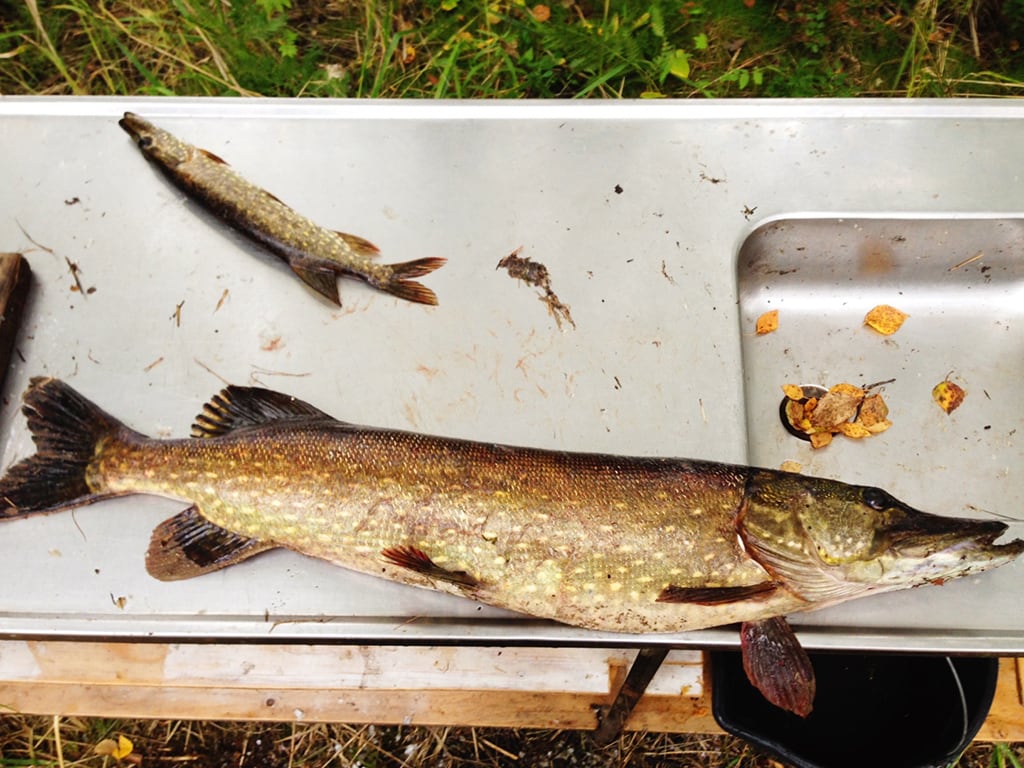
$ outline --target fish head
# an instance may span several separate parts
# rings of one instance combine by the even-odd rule
[[[193,148],[189,145],[137,115],[126,111],[119,124],[131,137],[137,144],[140,149],[147,157],[172,169],[189,160],[193,153]]]
[[[930,583],[935,584],[1009,563],[1024,550],[1024,540],[995,544],[1008,527],[1005,523],[934,515],[916,510],[879,488],[759,469],[750,476],[745,509],[740,522],[740,536],[749,553],[791,591],[810,602],[825,605],[869,593],[901,589]]]

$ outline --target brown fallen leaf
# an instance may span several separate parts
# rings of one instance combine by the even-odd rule
[[[831,388],[827,394],[821,397],[810,417],[811,425],[820,429],[830,429],[850,420],[856,416],[858,407],[865,397],[864,389],[848,384],[838,384]]]
[[[772,310],[764,313],[757,319],[755,329],[757,335],[764,335],[776,331],[779,326],[779,310]]]
[[[864,323],[882,335],[891,335],[898,331],[909,315],[894,307],[882,304],[875,307],[868,312],[864,319]]]
[[[791,384],[783,385],[783,390],[786,395],[782,409],[784,418],[791,432],[799,436],[806,436],[814,448],[826,447],[837,433],[853,439],[863,439],[887,430],[893,424],[888,419],[888,408],[880,393],[868,394],[870,389],[847,383],[839,383],[819,398],[806,396],[805,388]]]
[[[950,380],[946,379],[935,386],[932,391],[932,396],[936,403],[948,414],[957,409],[963,402],[967,393],[964,389]]]
[[[870,428],[875,425],[887,421],[888,413],[888,408],[881,395],[876,393],[865,397],[860,407],[859,420],[865,427]]]

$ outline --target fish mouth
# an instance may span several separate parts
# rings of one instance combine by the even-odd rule
[[[940,553],[981,560],[996,559],[1003,560],[1012,558],[1024,551],[1024,540],[1017,539],[1003,544],[995,544],[996,540],[1009,528],[1006,524],[998,521],[983,521],[961,518],[950,518],[918,513],[906,515],[903,519],[886,528],[884,534],[891,549],[900,556],[912,558],[926,558]]]
[[[121,128],[130,135],[133,140],[141,144],[144,137],[148,135],[152,127],[147,121],[135,114],[130,112],[125,112],[123,116],[118,123]]]

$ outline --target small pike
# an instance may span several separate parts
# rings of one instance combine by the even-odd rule
[[[157,440],[132,431],[59,380],[39,378],[25,392],[23,409],[38,452],[12,467],[0,483],[0,517],[12,518],[65,509],[125,494],[153,494],[182,500],[191,506],[155,529],[146,558],[147,571],[161,581],[197,577],[279,546],[401,583],[444,590],[500,607],[587,628],[623,632],[681,631],[741,622],[748,674],[771,700],[805,715],[814,690],[809,662],[782,616],[868,595],[945,581],[1004,565],[1024,551],[1024,540],[995,544],[1008,527],[1000,522],[940,517],[916,511],[879,489],[778,471],[699,461],[582,454],[497,445],[358,426],[335,420],[310,404],[269,390],[230,386],[214,397],[197,417],[191,439]]]
[[[447,260],[437,257],[424,258],[402,263],[384,264],[373,261],[380,250],[372,243],[358,236],[326,229],[298,213],[265,190],[247,181],[216,155],[188,144],[131,112],[126,112],[118,123],[135,141],[145,156],[159,168],[172,182],[226,223],[284,260],[299,278],[335,304],[340,305],[336,278],[341,275],[360,279],[377,289],[413,302],[437,305],[434,291],[411,279],[425,275],[441,267]]]

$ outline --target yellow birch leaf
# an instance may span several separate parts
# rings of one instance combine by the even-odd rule
[[[941,382],[934,387],[932,393],[933,398],[940,407],[948,414],[959,407],[965,399],[967,393],[963,388],[947,379]]]
[[[97,754],[112,757],[119,761],[127,757],[132,754],[134,747],[132,741],[123,735],[119,735],[116,742],[112,739],[104,739],[95,746],[94,751]]]
[[[869,437],[873,434],[869,429],[859,422],[844,422],[837,425],[838,432],[849,438],[858,439]]]
[[[776,331],[779,326],[779,310],[772,310],[762,314],[757,320],[755,329],[757,335],[764,335]]]
[[[798,401],[804,398],[802,387],[792,384],[782,384],[782,389],[787,398],[791,400]]]
[[[886,336],[894,334],[898,330],[909,315],[889,305],[882,304],[875,307],[868,312],[863,322],[879,333]]]
[[[780,470],[793,473],[800,473],[802,470],[802,463],[792,460],[785,460],[780,466]]]

